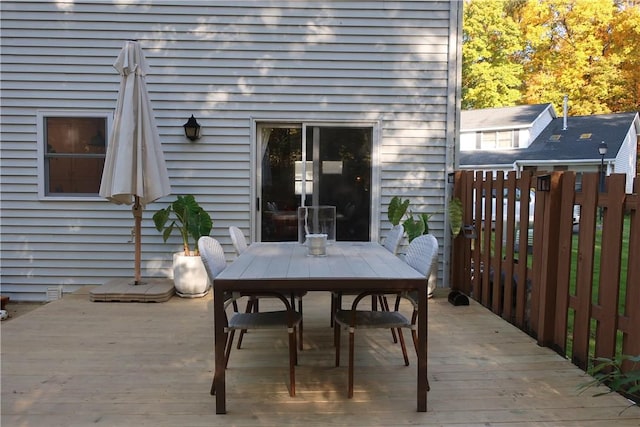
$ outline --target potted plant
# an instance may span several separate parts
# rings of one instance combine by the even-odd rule
[[[431,215],[424,213],[414,214],[410,208],[410,199],[402,199],[398,196],[394,196],[389,204],[388,211],[388,218],[392,225],[396,225],[402,223],[409,242],[422,235],[429,233],[429,226],[428,222]],[[428,285],[428,293],[431,298],[437,284],[437,258],[434,258]]]
[[[392,225],[398,225],[401,221],[407,235],[409,242],[421,235],[429,233],[428,219],[432,216],[425,213],[416,214],[416,218],[409,207],[410,203],[409,199],[402,200],[399,196],[394,196],[390,202],[388,209],[388,218]]]
[[[210,216],[198,203],[193,195],[179,196],[165,208],[159,210],[152,216],[156,229],[162,232],[164,242],[166,242],[174,230],[178,230],[182,238],[183,251],[173,254],[173,266],[174,286],[178,295],[184,297],[198,297],[206,295],[209,289],[209,281],[197,247],[198,239],[202,236],[208,236],[212,228],[212,221]]]

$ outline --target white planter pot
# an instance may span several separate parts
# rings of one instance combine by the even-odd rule
[[[173,269],[174,283],[176,294],[182,297],[192,298],[205,296],[208,293],[210,285],[206,270],[200,256],[185,256],[183,252],[173,253]]]

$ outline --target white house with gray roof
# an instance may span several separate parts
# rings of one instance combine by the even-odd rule
[[[603,161],[607,174],[622,173],[627,176],[626,192],[632,193],[634,179],[637,175],[640,118],[637,112],[582,116],[557,117],[551,103],[489,109],[461,111],[461,124],[460,168],[469,170],[502,171],[521,171],[525,169],[548,171],[566,170],[578,172],[578,183],[580,178],[580,172],[598,172]],[[607,152],[604,158],[599,154],[598,148],[603,141],[607,144]]]

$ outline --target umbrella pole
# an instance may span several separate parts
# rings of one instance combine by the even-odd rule
[[[140,202],[140,198],[137,196],[134,197],[135,201],[132,209],[133,215],[135,219],[135,236],[134,240],[135,248],[135,278],[134,285],[142,284],[141,281],[141,275],[140,271],[141,265],[141,231],[142,209]]]

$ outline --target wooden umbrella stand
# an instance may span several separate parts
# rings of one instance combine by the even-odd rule
[[[140,198],[136,195],[134,199],[135,200],[132,209],[133,214],[135,221],[134,235],[135,255],[134,261],[135,267],[135,276],[133,285],[140,285],[144,284],[141,280],[141,233],[142,211],[142,207],[140,203]]]

